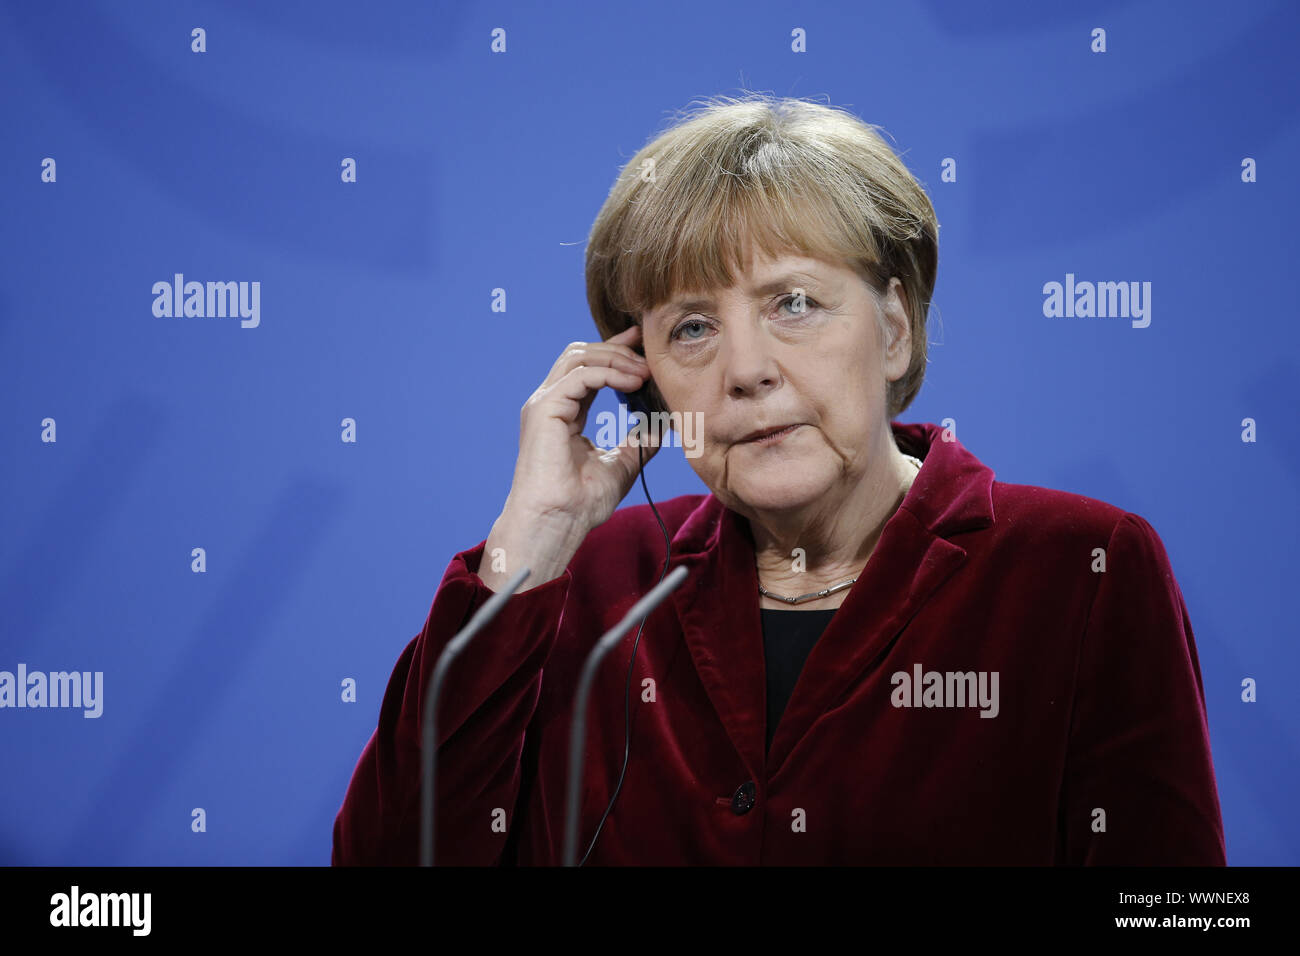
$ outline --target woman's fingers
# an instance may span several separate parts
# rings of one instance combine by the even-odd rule
[[[627,491],[638,470],[642,451],[634,445],[613,451],[601,451],[582,434],[595,395],[605,386],[630,393],[639,389],[650,379],[648,364],[635,350],[642,331],[635,325],[599,343],[574,342],[564,349],[547,376],[521,407],[519,454],[507,506],[522,514],[550,514],[568,516],[585,531],[606,520]]]
[[[539,389],[530,403],[536,400],[538,406],[545,406],[548,414],[578,426],[578,432],[585,427],[586,413],[600,388],[610,387],[623,391],[634,391],[640,388],[648,376],[608,365],[577,365],[549,387]]]
[[[602,365],[637,372],[649,369],[646,360],[626,344],[616,341],[616,336],[605,342],[588,343],[580,342],[570,343],[557,359],[543,384],[549,386],[580,365]],[[625,333],[634,329],[639,333],[639,329],[635,325]]]

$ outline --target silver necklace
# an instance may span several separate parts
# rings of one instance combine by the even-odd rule
[[[774,594],[766,589],[759,582],[758,589],[763,596],[792,605],[819,598],[823,598],[853,585],[859,579],[855,577],[849,580],[825,589],[792,597]],[[903,456],[914,465],[919,471],[922,466],[922,461],[908,454]]]

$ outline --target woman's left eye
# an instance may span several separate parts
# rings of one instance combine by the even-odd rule
[[[782,298],[778,304],[778,307],[784,307],[790,304],[796,306],[792,312],[786,314],[803,314],[812,309],[817,307],[817,302],[806,295],[792,294]]]

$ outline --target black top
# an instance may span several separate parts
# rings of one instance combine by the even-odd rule
[[[766,679],[766,744],[769,752],[779,720],[787,705],[806,658],[835,613],[836,609],[815,610],[778,609],[760,608],[764,644]]]

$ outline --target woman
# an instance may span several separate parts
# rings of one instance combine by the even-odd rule
[[[484,542],[452,558],[423,629],[401,655],[334,827],[334,863],[416,863],[419,843],[421,698],[440,650],[469,617],[523,565],[532,576],[453,665],[438,713],[437,861],[441,864],[551,864],[560,862],[569,729],[578,674],[592,644],[672,567],[686,565],[689,577],[602,666],[589,708],[578,846],[588,864],[1224,864],[1224,846],[1197,655],[1184,603],[1158,536],[1145,519],[1091,498],[1002,482],[944,428],[893,422],[920,390],[926,359],[925,321],[937,270],[937,221],[926,194],[871,126],[829,106],[754,96],[715,99],[647,145],[626,166],[595,222],[587,252],[588,298],[603,342],[570,344],[522,409],[519,458],[508,500]],[[698,415],[703,452],[689,461],[710,492],[614,512],[636,479],[645,450],[630,444],[602,452],[582,435],[593,396],[603,387],[641,392],[652,411]]]

